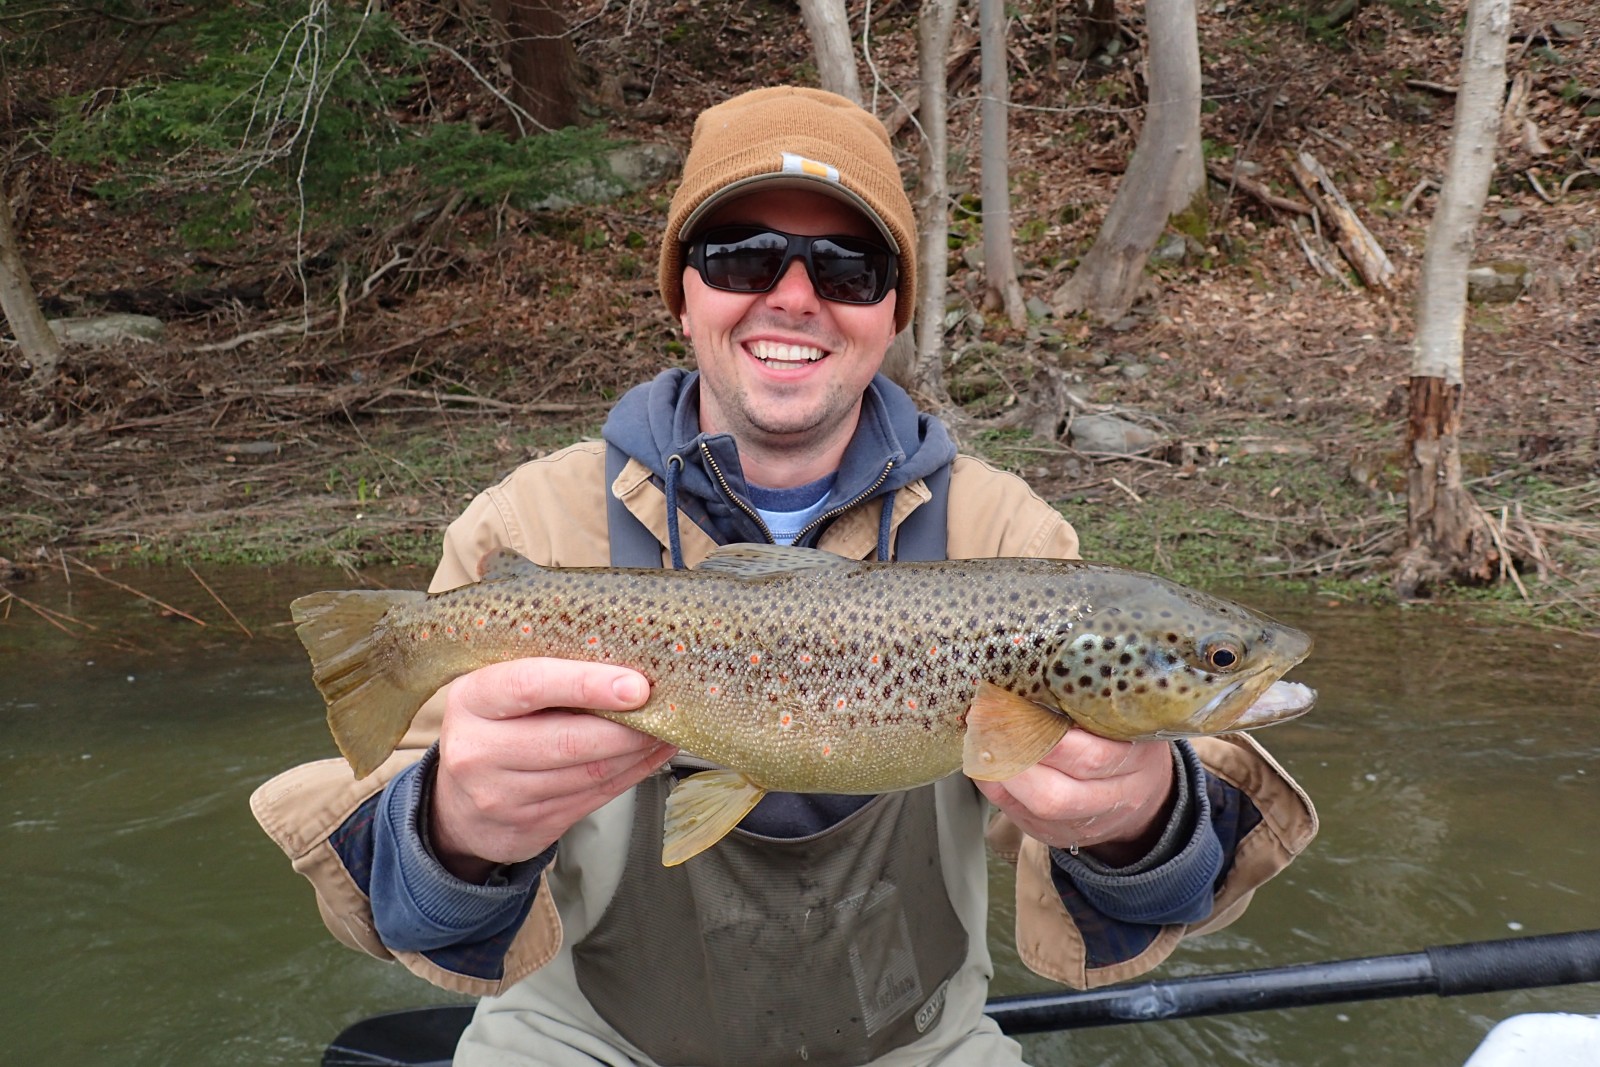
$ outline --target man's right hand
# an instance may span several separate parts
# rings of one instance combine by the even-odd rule
[[[543,852],[572,825],[652,774],[677,752],[676,747],[599,716],[565,709],[632,710],[643,704],[650,692],[646,678],[629,668],[561,659],[531,658],[490,665],[454,680],[447,692],[429,826],[434,854],[449,871],[468,882],[481,882],[498,865],[525,861]]]

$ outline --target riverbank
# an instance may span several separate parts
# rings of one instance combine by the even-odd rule
[[[1138,47],[1100,63],[1069,60],[1042,28],[1019,14],[1012,122],[1013,227],[1033,318],[1019,330],[983,309],[976,203],[977,87],[952,75],[955,176],[946,377],[963,446],[1025,476],[1081,530],[1085,555],[1212,587],[1262,579],[1331,598],[1385,600],[1404,525],[1403,417],[1410,358],[1412,291],[1450,132],[1460,2],[1437,17],[1369,4],[1336,42],[1243,4],[1202,20],[1208,156],[1293,198],[1287,155],[1303,147],[1319,155],[1398,268],[1386,293],[1316,271],[1291,220],[1231,182],[1214,181],[1204,237],[1170,238],[1151,267],[1149,293],[1126,319],[1106,326],[1050,316],[1047,302],[1094,237],[1136,136]],[[111,310],[133,295],[262,280],[261,301],[167,316],[160,341],[72,348],[60,379],[44,393],[29,391],[19,362],[0,362],[0,567],[10,588],[61,570],[68,554],[99,566],[330,565],[357,572],[388,563],[430,569],[443,528],[474,493],[519,463],[597,431],[611,402],[628,386],[690,357],[654,292],[653,249],[670,182],[600,205],[541,211],[473,206],[429,223],[430,267],[352,301],[330,259],[264,273],[262,265],[295,262],[285,233],[264,226],[226,254],[197,254],[180,239],[172,203],[118,205],[93,195],[95,173],[54,163],[33,189],[23,248],[42,298],[54,309]],[[1450,602],[1592,635],[1600,624],[1600,181],[1586,175],[1600,129],[1584,87],[1600,89],[1600,32],[1579,0],[1561,0],[1518,15],[1512,67],[1538,141],[1508,133],[1475,258],[1524,267],[1520,289],[1470,307],[1463,434],[1467,477],[1500,549],[1499,569],[1482,588],[1430,591]],[[644,29],[629,36],[630,9],[603,9],[580,33],[585,57],[622,78],[604,116],[613,136],[682,148],[698,108],[758,81],[808,80],[808,47],[797,20],[778,7],[746,6],[738,72],[707,78],[696,42],[726,41],[724,16],[683,1],[655,13],[684,46],[661,55]],[[915,11],[880,12],[874,53],[885,85],[914,82]],[[1112,454],[1077,433],[1090,415],[1120,418],[1140,440],[1134,454]],[[453,78],[450,99],[493,107],[470,79]],[[374,266],[399,253],[377,232],[360,236]],[[909,124],[894,142],[910,167],[917,147]]]

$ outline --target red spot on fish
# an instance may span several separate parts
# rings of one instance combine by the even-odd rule
[[[761,659],[760,653],[753,653],[748,657],[751,664],[759,664]]]
[[[779,722],[780,726],[786,728],[791,727],[793,720],[792,714],[786,713],[780,717]]]
[[[677,642],[674,646],[674,651],[677,653],[683,653],[686,649],[685,643]]]
[[[527,623],[523,623],[520,628],[523,635],[531,634],[532,630],[532,626]]]
[[[812,656],[808,653],[801,653],[799,658],[802,663],[808,663],[812,662]]]
[[[932,646],[928,651],[929,657],[935,657],[939,652],[938,646]]]
[[[646,617],[642,615],[636,617],[636,622],[639,624],[644,624],[646,621]]]
[[[824,745],[821,754],[825,757],[829,757],[832,753],[832,749],[831,745]]]
[[[419,636],[419,640],[428,640],[430,637],[430,631],[426,629],[420,631]]]
[[[870,662],[874,665],[878,665],[881,661],[881,657],[877,654],[873,654],[870,658]]]
[[[1019,646],[1023,643],[1024,639],[1022,636],[1017,636],[1012,638],[1012,643]]]
[[[449,635],[455,634],[456,628],[452,625],[447,625],[445,632]]]
[[[475,620],[475,625],[480,628],[484,627],[486,620],[480,617]]]
[[[841,697],[836,700],[836,708],[843,709],[846,705],[846,700]]]
[[[711,685],[708,689],[708,694],[715,697],[719,692],[719,687],[716,685]]]
[[[913,699],[908,699],[906,702],[906,706],[910,709],[915,710],[917,707],[917,702]]]
[[[599,638],[596,636],[591,636],[587,639],[587,643],[592,646],[599,644]]]

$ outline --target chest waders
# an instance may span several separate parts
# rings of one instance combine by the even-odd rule
[[[939,852],[933,785],[883,795],[817,835],[780,840],[737,829],[708,851],[672,869],[660,864],[660,836],[668,779],[657,774],[638,787],[626,870],[599,923],[571,950],[578,986],[595,1010],[622,1035],[660,1064],[754,1067],[808,1060],[835,1065],[862,1064],[913,1041],[939,1023],[946,984],[967,959],[968,935],[947,895]],[[659,566],[662,546],[608,490],[627,460],[612,447],[607,456],[608,522],[612,566]],[[897,559],[945,559],[948,465],[927,480],[934,497],[905,520],[896,536]]]

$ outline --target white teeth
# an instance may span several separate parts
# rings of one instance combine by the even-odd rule
[[[809,363],[821,359],[825,354],[822,350],[814,347],[765,341],[754,341],[748,345],[751,355],[765,363]]]

